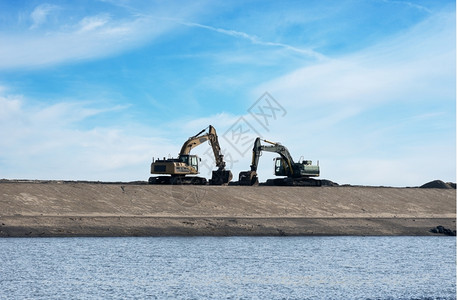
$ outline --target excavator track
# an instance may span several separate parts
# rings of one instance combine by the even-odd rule
[[[206,178],[200,177],[190,177],[178,176],[174,177],[168,176],[158,176],[156,177],[150,177],[148,181],[150,185],[151,184],[172,185],[205,185],[208,183],[207,182]]]
[[[264,185],[271,186],[316,186],[314,187],[322,186],[322,184],[321,180],[318,180],[310,178],[278,178],[274,179],[268,179],[265,183]]]

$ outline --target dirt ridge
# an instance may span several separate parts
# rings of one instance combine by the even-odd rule
[[[141,182],[109,182],[1,180],[0,181],[0,236],[156,236],[179,235],[409,235],[438,235],[430,230],[439,226],[455,231],[456,194],[454,189],[442,188],[406,188],[351,186],[299,187],[284,187],[262,186],[254,187],[232,186],[171,186],[151,185]]]

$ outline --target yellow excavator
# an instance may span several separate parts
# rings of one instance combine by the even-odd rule
[[[286,147],[279,143],[272,142],[267,140],[261,140],[259,136],[254,143],[252,158],[251,169],[250,171],[244,171],[239,173],[238,185],[258,185],[259,183],[257,175],[257,170],[259,159],[263,151],[278,153],[280,157],[275,158],[275,175],[278,176],[287,176],[286,177],[274,179],[269,179],[266,181],[266,185],[277,185],[282,186],[286,185],[299,186],[320,186],[322,181],[311,178],[312,177],[318,177],[320,173],[319,165],[312,165],[312,161],[308,160],[303,160],[299,162],[295,162]],[[262,145],[261,141],[262,141],[270,145]]]
[[[223,158],[216,131],[214,127],[210,125],[209,126],[187,140],[183,145],[179,154],[178,158],[161,159],[153,160],[151,164],[151,174],[164,174],[161,176],[154,176],[149,178],[149,184],[186,184],[203,185],[208,183],[204,177],[192,176],[186,176],[199,174],[199,162],[201,159],[196,155],[190,155],[192,149],[207,141],[209,141],[213,151],[216,165],[218,169],[212,172],[212,177],[209,182],[212,185],[225,185],[229,183],[233,176],[230,170],[225,170],[226,163]]]

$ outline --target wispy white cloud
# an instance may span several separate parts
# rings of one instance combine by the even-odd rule
[[[162,33],[167,30],[168,26],[163,24],[156,24],[153,20],[147,19],[134,19],[136,20],[109,24],[107,18],[94,17],[83,21],[74,30],[66,31],[59,31],[38,35],[31,36],[25,35],[0,35],[0,43],[3,45],[0,48],[0,69],[23,68],[32,68],[43,66],[111,55],[124,50],[132,48]]]
[[[110,16],[106,14],[101,14],[101,15],[86,17],[82,19],[79,23],[80,28],[79,31],[80,33],[94,30],[103,26],[109,22],[110,20]]]
[[[183,25],[191,27],[196,27],[201,28],[237,38],[244,39],[249,41],[254,44],[263,46],[283,48],[283,49],[298,53],[306,56],[321,60],[326,58],[324,55],[312,49],[301,48],[286,44],[282,43],[267,41],[262,40],[259,36],[253,35],[240,31],[233,30],[215,27],[197,23],[190,22],[186,22],[175,19],[171,19]]]
[[[368,107],[387,101],[415,101],[421,99],[441,97],[447,99],[454,96],[455,88],[448,82],[455,77],[455,21],[450,14],[436,14],[417,26],[390,39],[381,42],[357,53],[348,55],[301,68],[259,86],[253,93],[255,95],[267,90],[295,106],[304,107],[337,104],[346,106]]]
[[[160,36],[174,28],[177,24],[157,17],[157,14],[174,14],[181,17],[189,17],[196,12],[196,8],[174,12],[172,5],[157,8],[150,12],[146,11],[141,14],[132,14],[116,18],[107,13],[102,12],[96,15],[78,16],[70,16],[62,15],[56,23],[45,27],[46,21],[52,13],[59,10],[69,12],[55,5],[43,4],[35,8],[30,17],[33,23],[30,29],[41,29],[30,32],[16,30],[11,33],[7,31],[0,32],[0,69],[27,68],[32,68],[109,56],[140,46]]]
[[[149,128],[145,129],[132,124],[121,128],[116,126],[106,127],[99,126],[85,129],[81,129],[79,125],[89,117],[99,116],[119,112],[127,108],[123,106],[116,106],[100,107],[90,103],[63,102],[47,105],[33,105],[23,97],[19,95],[0,95],[0,125],[1,129],[0,138],[0,178],[70,179],[107,180],[148,180],[148,165],[159,144],[162,151],[172,149],[167,140],[160,138],[160,134],[155,129]]]
[[[432,13],[432,11],[428,8],[426,6],[420,5],[416,3],[408,1],[404,1],[388,0],[381,0],[386,3],[390,3],[394,4],[407,6],[415,9],[429,13]]]
[[[60,9],[59,6],[45,3],[38,6],[31,12],[30,17],[32,21],[32,26],[31,24],[30,29],[35,29],[39,27],[46,22],[47,19],[50,14]]]

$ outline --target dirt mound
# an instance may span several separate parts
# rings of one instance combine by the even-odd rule
[[[422,188],[430,188],[447,189],[456,189],[456,184],[450,182],[446,183],[440,180],[435,180],[430,182],[429,182],[419,187]]]

